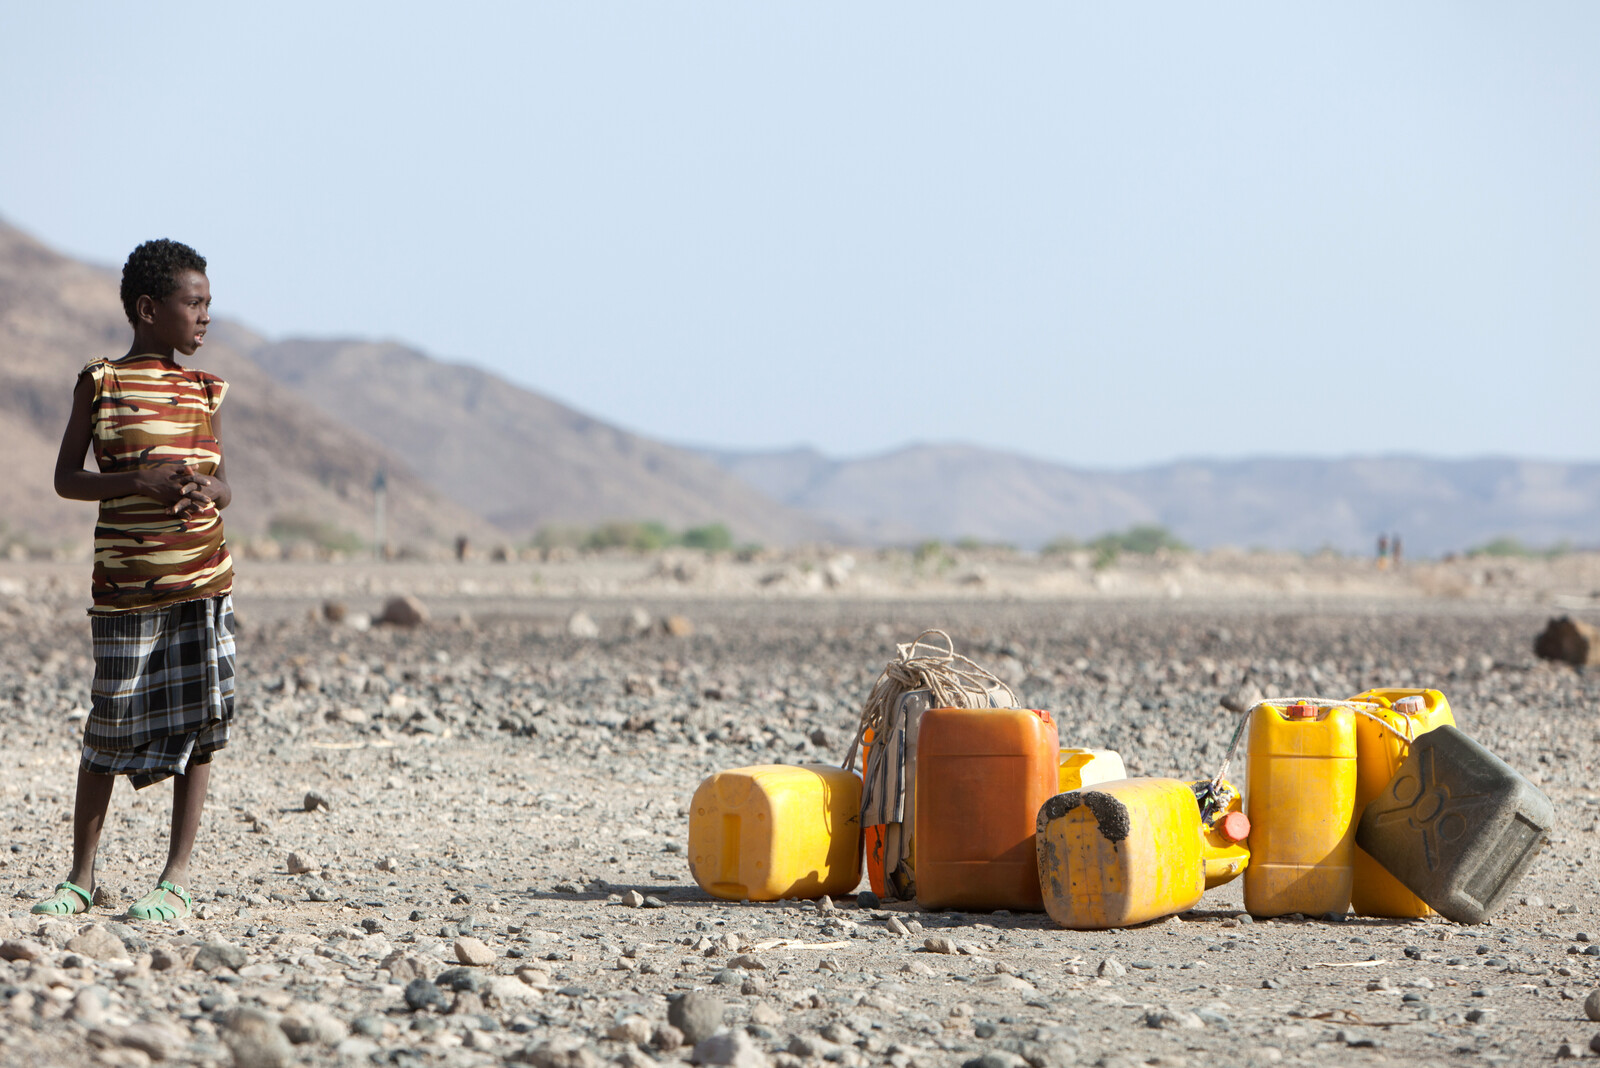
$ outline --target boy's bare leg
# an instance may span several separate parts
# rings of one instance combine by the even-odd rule
[[[73,863],[68,880],[91,894],[95,886],[95,866],[99,842],[115,781],[115,776],[87,771],[79,767],[74,810]]]
[[[211,763],[190,764],[186,774],[174,776],[173,800],[168,859],[159,879],[187,888],[187,871],[193,846],[196,838],[208,789]]]

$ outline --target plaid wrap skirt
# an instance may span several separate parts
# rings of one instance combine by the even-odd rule
[[[136,790],[174,775],[185,774],[190,765],[210,762],[211,754],[227,744],[235,700],[235,650],[231,594],[147,610],[91,616],[95,673],[91,689],[91,708],[84,732],[81,768],[98,774],[126,774]]]

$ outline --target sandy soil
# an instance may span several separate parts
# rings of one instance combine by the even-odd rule
[[[68,867],[72,780],[90,670],[81,565],[0,564],[0,767],[11,849],[0,853],[0,883],[14,903],[0,921],[0,1062],[11,1064],[588,1064],[686,1061],[698,1029],[721,1019],[725,1032],[700,1053],[726,1064],[966,1064],[1522,1064],[1586,1050],[1600,1026],[1584,1017],[1600,947],[1595,878],[1599,678],[1533,658],[1532,639],[1552,613],[1600,619],[1594,563],[1434,566],[1381,575],[1356,562],[1182,561],[1098,571],[967,559],[921,572],[912,560],[706,562],[693,557],[425,568],[252,563],[239,582],[241,709],[234,744],[219,757],[194,869],[197,915],[173,925],[129,923],[121,914],[161,867],[170,789],[117,790],[98,872],[113,901],[69,922],[27,913]],[[708,773],[747,764],[839,759],[864,697],[895,643],[935,625],[1061,722],[1062,743],[1120,749],[1132,774],[1196,777],[1214,771],[1237,720],[1218,700],[1247,683],[1268,693],[1346,696],[1371,685],[1434,685],[1449,695],[1460,725],[1540,785],[1556,804],[1557,828],[1507,910],[1485,925],[1322,919],[1249,922],[1236,882],[1209,894],[1193,912],[1129,930],[1072,933],[1041,915],[926,913],[909,904],[720,903],[696,888],[683,855],[689,795]],[[366,624],[393,592],[421,596],[433,621],[416,629]],[[700,991],[681,1006],[683,1028],[668,1028],[669,997]],[[676,614],[693,625],[690,636],[666,634],[659,621]],[[319,618],[325,600],[346,606],[345,623]],[[458,968],[476,948],[479,939],[491,963]]]

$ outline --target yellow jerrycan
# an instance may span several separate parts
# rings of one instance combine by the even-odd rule
[[[1131,778],[1096,784],[1091,788],[1059,794],[1044,802],[1037,819],[1038,869],[1046,912],[1062,927],[1090,930],[1129,926],[1188,909],[1199,901],[1205,888],[1199,804],[1189,784],[1177,779]]]
[[[1298,701],[1284,704],[1262,703],[1253,709],[1249,726],[1248,791],[1244,810],[1250,821],[1251,862],[1244,873],[1244,907],[1254,916],[1270,917],[1298,913],[1315,916],[1348,912],[1352,886],[1357,768],[1356,715],[1348,705]]]
[[[704,780],[694,793],[690,810],[688,857],[696,883],[715,897],[731,900],[767,901],[850,893],[861,879],[860,803],[862,780],[852,771],[825,765],[760,765],[720,772]]]
[[[1126,770],[1120,754],[1114,750],[1079,748],[1062,748],[1059,755],[1058,783],[1060,792],[1067,792],[1104,782],[1125,778]]]
[[[1207,890],[1226,884],[1239,876],[1249,866],[1251,854],[1249,845],[1250,821],[1242,810],[1242,795],[1230,781],[1224,779],[1214,785],[1210,779],[1189,783],[1198,803],[1202,836],[1202,856]]]
[[[1438,689],[1370,689],[1350,699],[1361,706],[1356,723],[1358,756],[1355,816],[1357,823],[1367,805],[1385,793],[1409,750],[1409,741],[1441,725],[1456,725],[1447,698]],[[1355,852],[1352,897],[1353,908],[1358,915],[1393,918],[1416,918],[1431,915],[1434,911],[1357,844]]]

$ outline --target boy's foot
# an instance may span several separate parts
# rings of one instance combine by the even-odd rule
[[[50,915],[74,915],[88,910],[92,904],[92,894],[68,880],[59,885],[51,896],[36,903],[31,908],[31,913]]]
[[[133,919],[170,921],[187,917],[191,914],[192,897],[183,887],[163,879],[156,888],[131,905],[127,911],[128,916]]]

